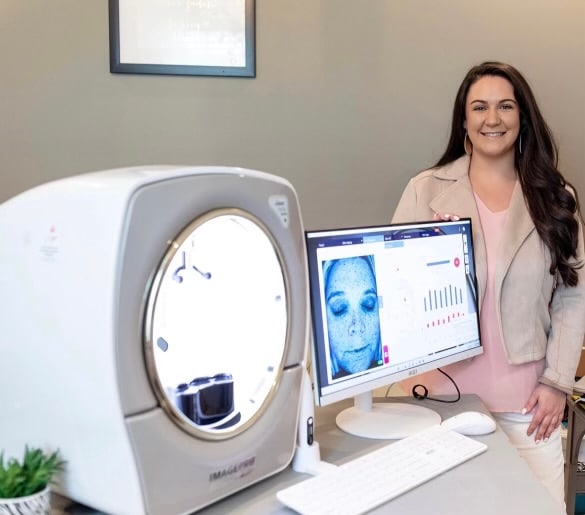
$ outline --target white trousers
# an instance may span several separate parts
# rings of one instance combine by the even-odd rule
[[[528,437],[526,432],[533,415],[524,415],[517,413],[493,413],[494,417],[520,455],[526,462],[550,493],[564,508],[565,504],[564,493],[564,459],[560,427],[555,430],[547,441],[542,440],[539,444],[535,444],[534,435]]]

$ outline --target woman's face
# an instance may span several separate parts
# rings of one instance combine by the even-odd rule
[[[343,369],[349,373],[360,372],[370,367],[373,360],[377,357],[379,352],[380,332],[378,308],[378,300],[374,276],[369,264],[363,259],[358,257],[344,259],[335,263],[330,271],[329,278],[325,292],[328,328],[334,372]]]
[[[473,146],[473,154],[498,158],[509,154],[514,155],[515,143],[520,131],[520,110],[514,94],[513,85],[507,80],[498,76],[484,76],[475,82],[469,89],[465,106],[466,126],[469,138]]]

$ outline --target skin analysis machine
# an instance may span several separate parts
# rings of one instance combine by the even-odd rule
[[[288,467],[295,450],[309,327],[308,275],[302,222],[296,193],[286,180],[267,174],[239,168],[152,166],[104,171],[67,178],[34,188],[0,205],[0,360],[2,421],[0,425],[0,445],[6,457],[21,457],[25,444],[59,450],[67,462],[65,474],[56,490],[76,501],[107,513],[166,515],[191,513]]]

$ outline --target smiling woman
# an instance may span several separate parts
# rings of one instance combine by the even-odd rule
[[[472,146],[472,150],[476,155],[483,154],[487,157],[497,157],[507,155],[514,156],[514,146],[520,131],[520,116],[512,85],[505,78],[494,76],[485,76],[472,85],[469,91],[466,106],[466,119],[465,126]]]
[[[504,63],[486,62],[471,68],[461,83],[454,104],[450,140],[444,153],[435,166],[411,179],[394,214],[394,222],[457,217],[472,218],[474,244],[480,251],[476,255],[482,343],[486,352],[472,360],[444,367],[463,393],[476,393],[497,418],[501,427],[543,483],[560,503],[564,503],[563,458],[559,427],[564,411],[566,394],[571,393],[585,330],[585,284],[583,234],[577,193],[557,169],[557,150],[551,132],[541,114],[529,85],[517,69]],[[439,374],[432,372],[419,377],[434,395],[451,393],[452,386]]]

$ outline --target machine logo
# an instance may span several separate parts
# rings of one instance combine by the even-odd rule
[[[255,464],[255,456],[253,456],[235,464],[230,465],[222,469],[210,473],[209,478],[210,483],[228,478],[241,478],[247,475],[252,471]]]

